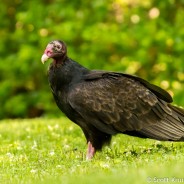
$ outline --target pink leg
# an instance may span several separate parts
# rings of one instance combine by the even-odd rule
[[[95,153],[95,149],[89,140],[88,145],[88,146],[86,158],[88,160],[92,159]]]

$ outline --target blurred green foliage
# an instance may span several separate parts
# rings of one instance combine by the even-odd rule
[[[184,105],[183,87],[184,77],[184,23],[183,19],[184,15],[184,0],[170,0],[166,1],[154,0],[108,0],[110,1],[100,0],[87,1],[77,0],[68,1],[66,0],[33,0],[29,1],[17,0],[1,0],[0,5],[0,39],[0,118],[13,118],[34,117],[44,115],[61,115],[53,100],[46,76],[46,71],[49,63],[43,66],[39,60],[48,42],[54,39],[59,39],[63,40],[67,43],[69,56],[83,65],[92,69],[100,69],[125,72],[139,76],[167,90],[174,95],[174,102],[179,105]]]

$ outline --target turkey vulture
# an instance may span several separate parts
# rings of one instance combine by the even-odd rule
[[[164,90],[138,77],[127,74],[115,72],[95,70],[89,70],[68,57],[66,44],[62,41],[56,40],[48,44],[41,59],[42,63],[51,58],[53,59],[48,71],[48,78],[53,95],[57,105],[62,112],[73,122],[80,126],[86,138],[88,144],[87,155],[87,159],[91,159],[94,155],[96,151],[101,150],[104,145],[110,143],[112,135],[120,133],[138,137],[167,141],[184,141],[184,109],[171,105],[172,97]]]

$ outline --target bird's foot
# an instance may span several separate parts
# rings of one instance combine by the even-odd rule
[[[87,151],[86,160],[88,160],[92,159],[95,153],[95,149],[90,141],[88,143],[88,147]]]

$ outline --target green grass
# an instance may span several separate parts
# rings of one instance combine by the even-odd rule
[[[105,147],[102,152],[98,152],[93,160],[87,162],[85,158],[86,150],[86,142],[81,130],[74,124],[65,118],[49,120],[48,119],[16,120],[4,120],[0,122],[0,183],[3,184],[13,183],[11,184],[38,183],[59,183],[102,184],[123,183],[127,184],[158,183],[179,183],[184,182],[184,143],[161,142],[152,140],[135,138],[123,135],[116,135],[113,139],[110,147]],[[152,182],[149,182],[149,177]]]

